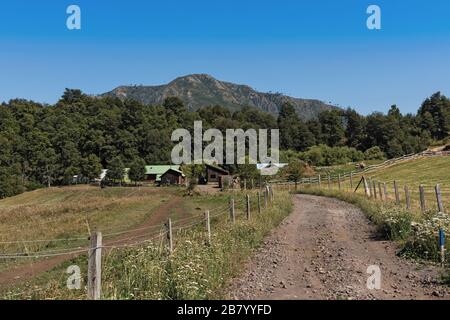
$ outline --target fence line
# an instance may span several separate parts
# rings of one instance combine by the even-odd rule
[[[235,211],[236,206],[241,207],[246,220],[251,220],[254,215],[250,215],[250,210],[254,211],[260,213],[273,204],[275,197],[272,185],[266,185],[264,195],[265,200],[267,204],[264,208],[260,207],[255,211],[255,201],[259,201],[248,194],[238,199],[231,198],[231,202],[217,207],[198,215],[173,221],[169,218],[167,223],[153,225],[140,228],[102,235],[100,231],[96,231],[90,238],[91,243],[89,247],[65,248],[29,253],[10,253],[0,254],[0,259],[17,259],[24,258],[35,259],[60,256],[78,255],[82,253],[88,253],[88,299],[101,299],[101,269],[102,249],[117,249],[133,247],[152,242],[165,236],[167,237],[167,245],[170,253],[174,252],[174,237],[177,231],[185,230],[206,223],[207,243],[211,244],[212,240],[211,235],[211,219],[229,215],[231,209],[233,212],[233,221],[230,223],[234,223],[236,218]],[[141,234],[122,239],[118,239],[103,245],[103,238],[105,237],[146,230],[150,230],[159,227],[161,231],[150,234]],[[0,242],[4,244],[46,242],[76,240],[89,240],[87,237],[83,238],[56,239],[46,239]],[[5,296],[15,296],[27,293],[20,293],[18,294],[8,294]],[[175,223],[186,222],[188,222],[178,226],[174,226]],[[46,289],[37,289],[35,292],[45,290]],[[144,241],[138,238],[147,237]],[[128,244],[130,240],[138,240]]]

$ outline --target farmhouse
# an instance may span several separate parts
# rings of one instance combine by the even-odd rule
[[[185,182],[185,176],[182,171],[170,168],[166,172],[161,175],[161,179],[160,183],[163,185],[177,185],[184,184]]]
[[[210,183],[219,183],[219,187],[221,185],[222,177],[223,176],[228,176],[229,172],[228,171],[216,166],[210,164],[206,164],[206,172],[207,182]]]
[[[163,174],[167,172],[170,169],[176,170],[181,172],[180,170],[180,166],[178,165],[149,165],[145,166],[145,178],[146,182],[153,182],[157,183],[161,182],[161,178]]]

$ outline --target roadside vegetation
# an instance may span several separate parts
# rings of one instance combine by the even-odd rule
[[[433,158],[424,158],[395,165],[378,171],[367,173],[365,178],[372,178],[378,181],[387,183],[390,187],[388,195],[388,201],[366,197],[362,186],[355,192],[350,188],[348,179],[342,182],[340,191],[335,181],[329,190],[325,181],[323,187],[304,185],[299,192],[324,196],[333,197],[353,204],[361,208],[370,220],[377,225],[380,235],[387,239],[398,241],[401,249],[400,254],[407,256],[436,262],[440,262],[439,229],[443,229],[446,235],[450,235],[450,219],[447,213],[437,213],[436,200],[433,187],[436,183],[442,184],[444,206],[450,209],[450,197],[448,185],[450,178],[450,157],[435,157]],[[425,185],[425,192],[427,207],[426,213],[422,213],[418,204],[419,193],[418,188],[419,184]],[[400,198],[402,202],[400,205],[395,205],[391,183],[395,180],[398,182],[401,191]],[[404,203],[403,185],[408,185],[411,191],[412,205],[411,209],[407,210]],[[450,250],[450,242],[446,240],[446,250]],[[356,176],[354,182],[354,187],[359,180],[361,176]],[[447,257],[447,265],[450,260]]]

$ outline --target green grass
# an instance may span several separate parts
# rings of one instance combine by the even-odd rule
[[[172,255],[168,254],[165,241],[158,239],[151,243],[134,248],[121,248],[105,252],[103,259],[103,278],[102,287],[104,299],[214,299],[223,297],[224,290],[229,280],[239,272],[242,264],[260,244],[267,233],[292,211],[291,196],[286,192],[276,192],[275,203],[258,215],[256,208],[256,192],[248,191],[251,195],[252,218],[248,221],[245,217],[243,199],[240,194],[228,193],[224,194],[190,197],[185,197],[183,204],[184,210],[193,210],[198,214],[206,209],[221,208],[217,210],[211,210],[212,220],[212,244],[207,246],[204,226],[204,222],[190,228],[174,232],[175,249]],[[2,292],[5,299],[86,299],[86,291],[84,287],[80,290],[68,290],[65,285],[68,276],[65,272],[67,266],[74,264],[81,266],[83,281],[83,287],[86,282],[86,269],[87,259],[83,256],[67,262],[33,280]],[[237,218],[236,224],[232,224],[229,219],[227,204],[231,196],[235,199]]]

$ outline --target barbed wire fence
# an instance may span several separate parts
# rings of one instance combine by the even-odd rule
[[[87,299],[101,299],[101,288],[102,256],[106,250],[134,248],[159,241],[169,255],[173,253],[176,244],[175,239],[180,232],[204,226],[201,230],[206,234],[205,245],[211,245],[213,227],[220,226],[218,222],[234,224],[240,219],[251,220],[253,214],[260,214],[267,209],[272,206],[275,198],[272,184],[266,184],[262,189],[254,193],[248,193],[242,196],[232,195],[228,203],[206,210],[202,213],[189,217],[177,219],[168,218],[167,222],[138,228],[107,233],[97,230],[90,235],[67,238],[41,239],[28,239],[9,241],[1,241],[0,245],[19,245],[37,243],[44,243],[48,246],[54,243],[63,242],[81,244],[76,246],[70,246],[66,248],[46,249],[38,251],[21,251],[0,253],[0,261],[10,261],[29,260],[36,261],[58,257],[77,258],[87,253]],[[21,292],[9,292],[2,298],[13,299],[19,297],[31,297],[35,294],[46,291],[50,287],[37,287]],[[83,280],[83,277],[70,279],[73,280]],[[211,222],[218,219],[215,225]]]

